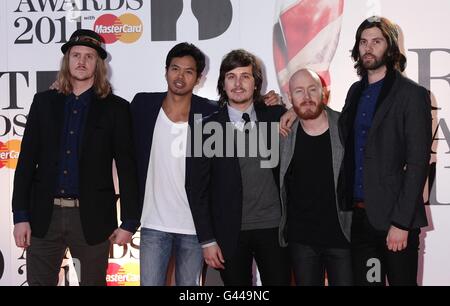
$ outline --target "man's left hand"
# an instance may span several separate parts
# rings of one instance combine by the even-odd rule
[[[120,246],[122,246],[126,244],[131,242],[131,239],[133,235],[134,234],[130,232],[120,228],[117,228],[111,235],[109,238],[112,244],[117,244]]]
[[[273,90],[270,91],[264,95],[263,94],[264,103],[268,106],[279,105],[283,105],[283,102],[282,97]]]
[[[407,247],[408,231],[400,229],[392,225],[391,224],[386,240],[387,245],[388,249],[389,250],[394,252],[401,251]]]

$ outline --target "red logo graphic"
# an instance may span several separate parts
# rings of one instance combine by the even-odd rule
[[[342,20],[344,0],[277,0],[279,10],[277,13],[277,21],[274,27],[273,40],[273,45],[274,61],[277,73],[278,80],[283,93],[287,93],[289,80],[293,73],[302,68],[309,68],[317,72],[329,87],[330,83],[329,67],[335,53],[338,44]]]
[[[11,169],[15,169],[16,168],[19,155],[20,152],[21,142],[20,140],[10,140],[5,143],[4,143],[0,141],[0,169],[4,167]]]
[[[139,286],[140,282],[139,263],[135,262],[129,262],[122,265],[115,263],[109,263],[107,271],[106,282],[107,280],[107,286]]]
[[[126,13],[118,17],[112,14],[105,14],[97,18],[94,24],[94,31],[101,35],[105,41],[106,44],[110,44],[114,43],[118,40],[124,43],[132,43],[136,41],[141,37],[143,30],[143,25],[140,19],[135,15],[130,13]]]

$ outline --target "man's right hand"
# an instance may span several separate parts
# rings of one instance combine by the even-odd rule
[[[59,80],[55,80],[50,86],[49,89],[54,90],[55,90],[59,91],[60,87],[60,85],[58,81]]]
[[[30,223],[28,222],[19,222],[14,225],[13,235],[15,240],[16,246],[18,247],[25,248],[25,249],[29,247],[31,243],[31,230]]]
[[[203,248],[203,256],[205,260],[206,264],[207,264],[211,267],[217,269],[225,269],[224,265],[222,264],[225,262],[220,248],[217,244],[216,244]]]
[[[294,122],[297,117],[297,115],[294,110],[293,107],[290,109],[284,114],[283,115],[280,120],[280,134],[284,136],[285,138],[291,132],[291,128]]]

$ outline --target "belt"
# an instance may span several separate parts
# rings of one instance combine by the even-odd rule
[[[359,202],[355,202],[354,207],[362,209],[363,209],[367,208],[365,207],[365,203],[361,201],[357,201]]]
[[[75,207],[79,207],[79,200],[76,198],[54,198],[54,206],[74,208]]]

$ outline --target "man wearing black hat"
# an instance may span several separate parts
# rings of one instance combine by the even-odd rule
[[[112,94],[110,84],[107,79],[105,59],[107,55],[100,36],[93,31],[81,29],[74,32],[68,42],[61,47],[64,55],[58,75],[59,89],[37,93],[30,108],[15,176],[12,204],[14,216],[14,236],[17,247],[27,248],[27,280],[29,285],[56,285],[62,260],[68,247],[73,258],[79,259],[78,276],[81,285],[105,285],[110,243],[124,244],[129,242],[139,225],[136,170],[131,132],[131,122],[128,102]],[[113,159],[116,165],[119,181],[122,225],[117,228],[117,211],[112,169]]]

